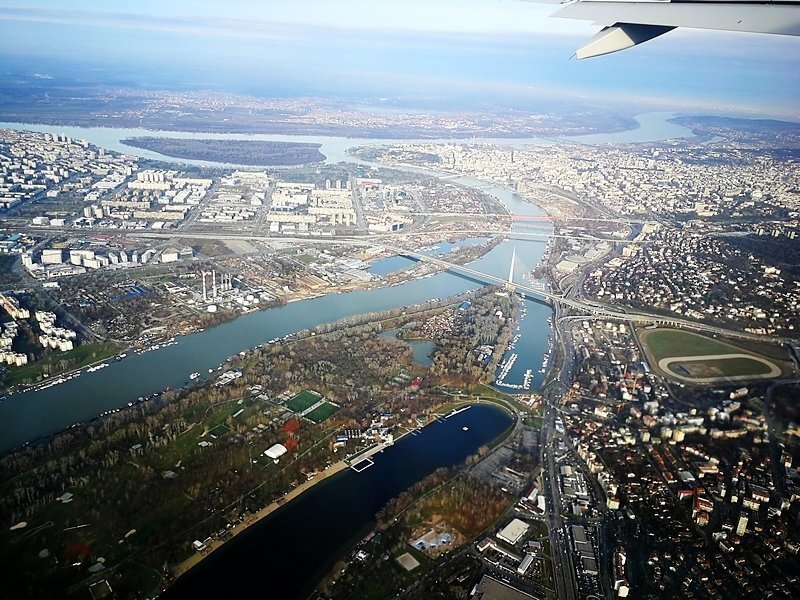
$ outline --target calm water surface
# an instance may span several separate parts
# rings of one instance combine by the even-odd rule
[[[566,136],[562,138],[495,138],[459,139],[383,139],[290,135],[205,133],[153,130],[137,128],[84,127],[5,122],[0,122],[0,128],[6,128],[51,133],[61,133],[76,139],[84,139],[95,145],[126,154],[150,159],[209,167],[238,166],[233,164],[174,158],[151,151],[124,145],[121,140],[132,137],[166,137],[182,139],[216,139],[315,143],[321,144],[320,150],[326,157],[326,163],[359,162],[347,155],[347,150],[356,146],[385,145],[404,143],[461,143],[474,142],[517,147],[527,145],[552,145],[559,140],[590,144],[645,142],[676,138],[690,138],[695,136],[690,129],[668,122],[675,113],[655,112],[635,116],[639,128],[620,132],[594,134],[582,136]]]
[[[304,598],[350,546],[374,527],[374,515],[391,499],[438,468],[458,465],[484,445],[495,439],[512,424],[511,418],[499,409],[485,405],[476,405],[442,422],[435,422],[422,429],[418,435],[408,435],[373,458],[374,465],[360,473],[349,470],[322,482],[236,537],[178,580],[175,586],[161,596],[169,600],[200,598],[242,598],[289,599]]]

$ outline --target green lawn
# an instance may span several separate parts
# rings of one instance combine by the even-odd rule
[[[685,331],[669,329],[657,329],[653,330],[640,330],[639,335],[642,344],[646,346],[657,362],[663,358],[723,354],[742,353],[743,350],[732,345],[703,336]]]
[[[306,415],[306,418],[318,424],[323,422],[340,410],[338,407],[328,402],[326,402]]]
[[[179,461],[183,461],[194,452],[197,451],[197,444],[203,439],[212,443],[218,441],[207,436],[203,438],[202,434],[205,431],[223,434],[229,431],[224,423],[229,417],[243,407],[235,402],[231,402],[217,407],[217,412],[213,413],[198,426],[193,427],[180,435],[172,442],[159,450],[157,462],[159,470],[171,468]],[[184,418],[191,420],[195,418],[184,414]]]
[[[526,426],[538,429],[542,428],[543,422],[543,418],[540,416],[533,416],[531,417],[525,417],[524,422]]]
[[[296,413],[300,413],[323,399],[322,397],[307,390],[304,390],[289,400],[286,405],[288,409]]]
[[[72,370],[113,356],[119,351],[119,347],[111,343],[91,344],[86,343],[68,352],[53,353],[42,360],[33,362],[20,367],[9,367],[9,373],[2,382],[9,387],[23,383],[33,383],[39,381],[44,371],[49,368],[51,378],[56,377],[58,372],[57,366],[60,361],[67,361],[67,370]]]
[[[772,370],[770,366],[755,358],[763,358],[745,348],[687,331],[663,328],[650,330],[639,330],[638,335],[647,355],[648,360],[653,368],[659,369],[658,362],[673,358],[666,367],[665,375],[699,380],[717,378],[769,375]],[[696,357],[733,354],[753,356],[752,360],[744,356],[715,358],[696,360],[681,360]]]
[[[220,424],[210,430],[209,431],[209,436],[213,436],[213,438],[218,439],[224,435],[228,432],[228,428],[224,424]]]

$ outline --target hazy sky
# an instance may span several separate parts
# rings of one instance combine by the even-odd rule
[[[558,6],[511,0],[264,0],[259,1],[233,0],[224,2],[205,0],[138,0],[134,2],[107,2],[92,0],[74,0],[70,2],[41,0],[17,5],[17,15],[8,10],[16,5],[6,5],[5,18],[72,22],[75,18],[111,22],[110,15],[118,14],[118,26],[124,26],[122,15],[138,15],[154,20],[167,19],[160,25],[180,31],[180,22],[185,19],[216,20],[220,19],[241,20],[250,31],[260,24],[276,23],[353,28],[383,28],[416,31],[585,33],[592,31],[588,25],[565,19],[548,19]]]
[[[632,50],[587,61],[569,60],[573,52],[597,30],[591,23],[551,18],[558,5],[504,0],[333,0],[227,1],[187,0],[120,2],[40,0],[0,7],[0,61],[8,68],[18,65],[48,71],[63,69],[97,78],[114,76],[115,81],[160,88],[170,85],[268,95],[359,95],[436,98],[457,103],[483,99],[520,105],[541,99],[589,102],[601,105],[640,101],[669,108],[732,111],[760,115],[800,118],[797,98],[800,91],[800,38],[679,30]]]

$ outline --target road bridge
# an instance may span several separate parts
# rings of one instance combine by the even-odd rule
[[[456,217],[460,218],[469,217],[506,217],[516,221],[561,222],[559,223],[572,222],[592,222],[615,223],[628,225],[635,224],[644,224],[648,222],[643,220],[631,219],[623,217],[608,217],[604,218],[594,217],[575,217],[563,216],[555,217],[545,214],[536,215],[498,212],[496,213],[480,213],[436,212],[417,211],[408,213],[412,216],[429,217]]]
[[[426,255],[386,243],[386,237],[348,236],[317,238],[309,236],[287,236],[255,235],[251,233],[141,230],[128,230],[96,228],[84,233],[106,233],[134,238],[157,239],[167,242],[181,238],[224,240],[243,240],[251,242],[296,242],[306,244],[336,244],[366,247],[377,244],[414,260],[430,262],[457,273],[461,272],[474,279],[491,284],[507,285],[508,281],[502,278]],[[660,314],[637,312],[629,312],[625,309],[618,309],[590,301],[570,299],[544,290],[520,284],[513,284],[514,291],[528,298],[548,303],[554,306],[568,306],[598,317],[628,321],[634,323],[661,325],[682,328],[687,328],[712,334],[736,337],[761,342],[798,343],[796,338],[754,334],[738,330],[724,328]],[[63,227],[25,227],[8,228],[18,231],[41,233],[76,233],[75,228]],[[520,232],[509,232],[465,230],[460,233],[482,233],[508,236],[514,238],[524,235]],[[612,242],[614,240],[603,239],[598,241]],[[559,237],[547,234],[546,238]],[[624,243],[633,243],[625,239]],[[456,233],[452,231],[440,233]]]
[[[623,313],[609,310],[599,306],[588,305],[580,301],[566,298],[560,295],[536,287],[515,283],[501,277],[476,270],[470,267],[449,262],[437,257],[419,253],[411,250],[389,247],[400,255],[421,262],[428,262],[445,268],[453,272],[464,274],[479,281],[512,287],[514,292],[533,299],[546,302],[552,305],[556,303],[588,311],[594,314],[618,318],[627,316]],[[512,273],[513,271],[513,261],[515,256],[512,256]]]
[[[755,341],[792,342],[797,340],[749,333],[677,318],[666,315],[628,311],[589,301],[573,299],[532,286],[510,282],[506,279],[477,270],[470,267],[449,262],[437,257],[422,254],[402,248],[385,246],[401,255],[414,260],[435,264],[455,273],[461,273],[479,281],[511,287],[513,292],[527,298],[542,301],[554,307],[569,307],[597,317],[627,321],[632,323],[679,328],[687,328],[712,334],[736,337]]]
[[[459,218],[470,217],[487,217],[510,218],[519,221],[525,220],[529,221],[552,222],[554,219],[548,215],[531,215],[507,213],[473,213],[453,212],[410,212],[410,216],[433,217],[455,217]]]

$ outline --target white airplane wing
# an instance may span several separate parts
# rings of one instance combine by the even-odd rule
[[[637,1],[615,0],[576,0],[554,13],[555,17],[593,21],[604,28],[576,53],[578,59],[593,57],[625,49],[664,34],[677,27],[684,27],[800,36],[800,2],[781,0],[651,0]]]

